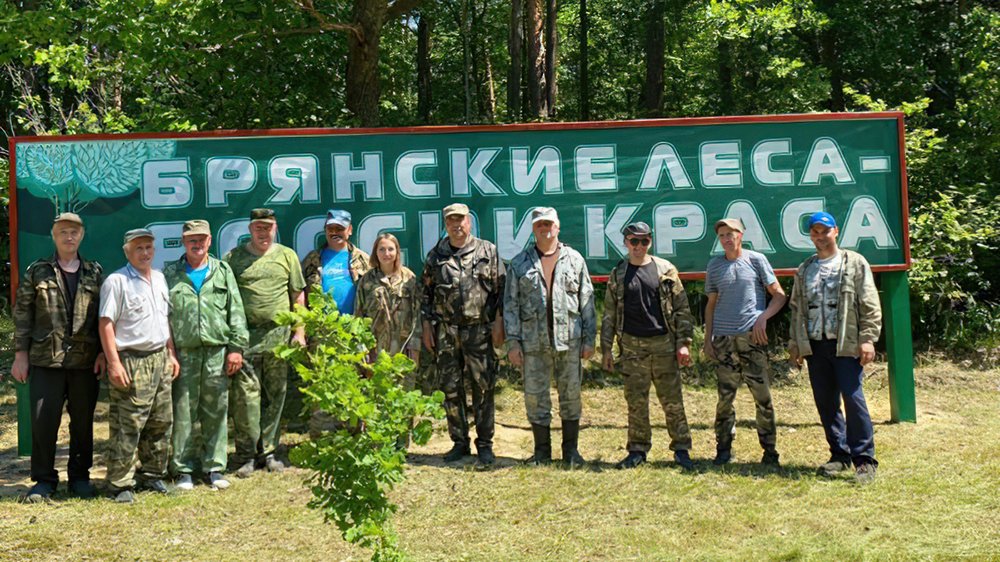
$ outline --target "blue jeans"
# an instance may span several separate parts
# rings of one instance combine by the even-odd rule
[[[806,357],[814,399],[833,458],[846,461],[849,457],[855,466],[868,463],[876,465],[873,428],[862,387],[863,369],[858,358],[836,356],[836,340],[810,340],[812,354]],[[841,397],[843,398],[845,415],[841,412]]]

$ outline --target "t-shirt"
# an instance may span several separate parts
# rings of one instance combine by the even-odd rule
[[[336,302],[338,310],[342,313],[353,314],[356,288],[350,273],[350,252],[346,249],[337,252],[326,247],[321,254],[321,264],[322,286],[323,291],[332,296]]]
[[[194,287],[196,292],[199,292],[210,270],[210,266],[207,259],[206,262],[196,269],[192,268],[189,264],[185,264],[185,270]]]
[[[718,297],[713,318],[713,336],[731,336],[751,331],[755,322],[766,307],[766,287],[777,281],[774,271],[764,255],[756,251],[744,249],[739,258],[730,262],[724,255],[713,258],[709,263],[706,271],[705,294],[717,293]]]
[[[650,337],[667,334],[668,330],[663,317],[659,296],[659,280],[657,274],[656,264],[651,261],[648,265],[638,266],[628,263],[624,279],[623,332],[636,337]]]
[[[231,266],[237,281],[243,301],[247,322],[250,327],[273,324],[276,313],[289,311],[294,298],[306,287],[298,257],[293,250],[280,244],[273,244],[264,256],[258,256],[247,250],[245,245],[239,245],[226,256],[226,260]]]
[[[810,340],[821,340],[824,336],[829,339],[837,339],[838,320],[837,315],[843,257],[839,252],[829,258],[825,259],[815,259],[805,270],[806,294],[808,301],[808,314],[807,329]]]

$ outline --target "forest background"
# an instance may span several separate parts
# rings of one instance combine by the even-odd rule
[[[912,267],[910,275],[914,337],[917,348],[994,355],[1000,340],[1000,53],[1000,0],[701,0],[4,0],[0,9],[0,128],[6,136],[310,127],[398,126],[604,120],[901,109],[906,115]],[[3,214],[0,218],[0,295],[9,296],[8,156],[3,142],[0,159]]]

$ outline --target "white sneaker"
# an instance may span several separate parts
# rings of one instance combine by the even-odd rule
[[[194,486],[193,481],[191,475],[186,473],[182,473],[177,479],[176,488],[181,490],[188,491],[193,490]]]
[[[225,479],[221,473],[217,472],[210,472],[207,479],[209,484],[213,487],[221,490],[229,487],[230,483]]]

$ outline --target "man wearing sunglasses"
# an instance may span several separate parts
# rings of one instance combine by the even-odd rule
[[[725,255],[714,257],[706,268],[705,292],[708,297],[705,313],[705,336],[704,351],[716,364],[719,397],[715,422],[717,441],[717,455],[712,464],[720,466],[730,462],[736,415],[733,403],[741,381],[747,385],[755,401],[758,439],[763,451],[762,464],[778,465],[779,457],[775,447],[776,439],[775,418],[769,384],[766,324],[768,320],[780,311],[787,299],[768,261],[761,253],[742,248],[744,226],[739,219],[723,219],[716,223],[715,230]],[[767,293],[771,296],[770,304],[765,301]]]
[[[623,231],[629,258],[620,262],[610,274],[606,290],[605,309],[601,332],[601,341],[604,370],[614,371],[613,346],[617,338],[619,349],[619,369],[625,376],[625,396],[629,411],[628,456],[617,464],[619,469],[632,468],[646,462],[646,456],[651,447],[651,429],[649,413],[649,389],[654,385],[664,412],[675,460],[683,469],[691,469],[693,464],[690,458],[691,438],[683,404],[682,387],[678,366],[690,363],[689,346],[693,339],[693,325],[688,299],[677,270],[669,261],[648,254],[652,239],[652,231],[646,223],[638,222],[627,225]]]

